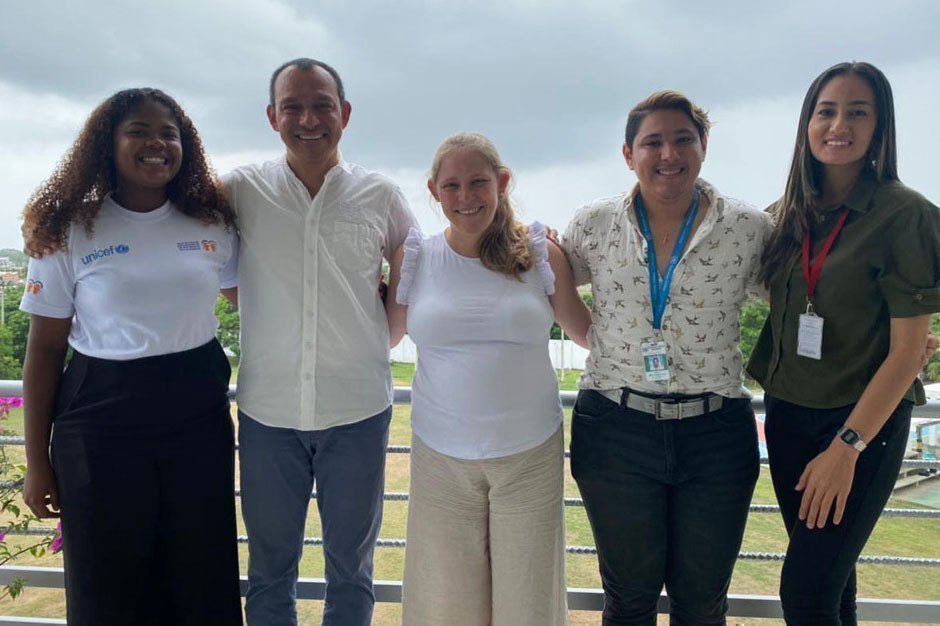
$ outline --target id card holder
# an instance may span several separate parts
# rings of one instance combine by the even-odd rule
[[[824,319],[815,314],[810,303],[808,304],[806,313],[799,315],[799,321],[797,354],[801,356],[817,360],[821,359],[823,329]]]
[[[654,340],[643,342],[641,348],[644,364],[645,376],[647,381],[662,381],[670,379],[670,373],[668,367],[668,363],[667,348],[664,340]]]

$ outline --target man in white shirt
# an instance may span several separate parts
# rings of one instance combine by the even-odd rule
[[[245,608],[249,626],[296,625],[296,584],[308,504],[315,479],[324,545],[326,589],[323,625],[356,626],[370,624],[374,599],[372,588],[373,552],[381,521],[385,455],[391,411],[392,388],[388,362],[388,328],[378,286],[382,256],[387,258],[400,246],[415,221],[400,190],[389,179],[342,160],[338,145],[351,113],[339,75],[329,65],[310,59],[297,59],[280,66],[271,77],[268,119],[286,146],[286,155],[276,160],[237,169],[224,179],[241,229],[239,278],[242,349],[238,386],[241,502],[249,539],[249,586]]]

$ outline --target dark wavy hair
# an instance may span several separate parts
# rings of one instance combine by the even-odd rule
[[[784,195],[774,208],[775,226],[761,257],[760,280],[767,285],[772,274],[799,252],[810,216],[825,208],[820,206],[824,170],[812,154],[808,141],[808,128],[822,90],[834,77],[846,75],[855,75],[865,80],[873,90],[876,125],[862,171],[878,181],[899,181],[897,169],[897,150],[893,96],[889,81],[877,67],[865,62],[843,62],[828,68],[812,82],[803,101],[792,160]]]
[[[117,176],[114,155],[114,134],[117,127],[138,104],[149,101],[165,106],[175,118],[180,130],[183,155],[180,170],[166,187],[167,197],[179,210],[208,224],[220,224],[234,228],[235,217],[218,180],[208,163],[201,140],[191,120],[176,101],[161,90],[152,88],[135,88],[120,91],[105,100],[92,112],[74,143],[51,175],[34,193],[24,208],[23,234],[27,241],[40,241],[65,247],[70,224],[79,221],[90,235],[93,231],[94,223],[106,195],[117,187]]]

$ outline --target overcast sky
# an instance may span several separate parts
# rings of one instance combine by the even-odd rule
[[[159,2],[70,0],[3,1],[0,5],[0,247],[20,247],[19,215],[26,200],[67,150],[91,109],[115,90],[136,86],[160,87],[176,97],[193,118],[220,174],[239,164],[276,157],[284,150],[264,115],[270,71],[286,60],[304,55],[328,61],[342,73],[354,112],[342,142],[344,158],[387,173],[401,185],[426,231],[439,231],[443,220],[429,202],[423,179],[436,146],[450,133],[471,129],[491,136],[515,174],[515,197],[526,221],[538,219],[562,229],[578,205],[628,188],[634,181],[620,154],[623,122],[631,106],[657,88],[678,88],[709,111],[714,123],[703,174],[723,192],[763,207],[782,193],[802,98],[811,80],[828,66],[843,60],[867,60],[879,66],[891,80],[896,99],[901,179],[940,204],[940,124],[936,123],[940,93],[940,2],[929,0],[737,2],[595,0],[578,3],[552,0],[503,0],[499,2],[417,1],[163,0]]]

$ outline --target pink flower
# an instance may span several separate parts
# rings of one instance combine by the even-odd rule
[[[57,525],[56,534],[49,548],[51,553],[58,553],[62,548],[63,540],[61,532],[61,520]]]
[[[6,532],[4,531],[0,531],[0,543],[1,543],[5,540],[6,534]]]
[[[22,398],[14,397],[0,397],[0,419],[5,418],[12,409],[22,407]]]

